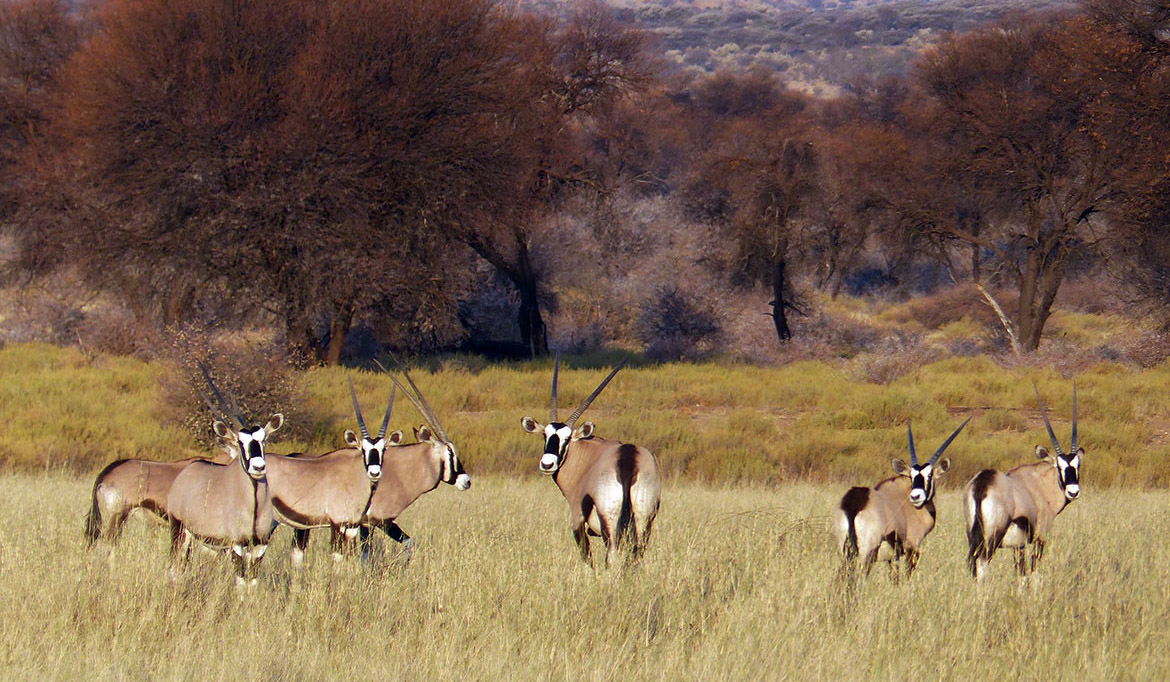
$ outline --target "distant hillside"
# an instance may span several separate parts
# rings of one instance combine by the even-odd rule
[[[997,20],[1011,12],[1075,7],[1075,3],[1063,0],[940,0],[933,2],[899,0],[614,0],[609,4],[618,8],[624,19],[655,34],[670,62],[680,68],[707,71],[750,68],[757,64],[780,70],[794,86],[820,94],[831,94],[841,85],[861,75],[877,76],[902,73],[918,51],[946,31],[960,31]],[[556,12],[569,4],[562,0],[535,0],[529,5]]]

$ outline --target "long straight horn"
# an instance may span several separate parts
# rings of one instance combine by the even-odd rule
[[[443,441],[452,443],[439,422],[435,414],[402,364],[395,356],[391,355],[406,379],[413,391],[409,390],[405,387],[402,388],[416,408]],[[383,372],[390,374],[396,386],[401,386],[396,377],[391,373],[375,358],[374,361]]]
[[[572,414],[566,422],[570,427],[574,426],[576,421],[608,384],[613,378],[628,362],[629,358],[627,357],[612,370],[611,372],[600,384]]]
[[[347,378],[349,382],[349,387],[351,392],[351,396],[355,413],[362,437],[370,441],[369,433],[363,418],[358,399],[351,379]]]
[[[1073,389],[1072,424],[1072,430],[1070,448],[1070,453],[1075,454],[1078,449],[1077,426],[1077,390],[1075,381],[1074,380]]]
[[[382,438],[385,436],[388,426],[389,421],[393,408],[395,400],[397,388],[397,384],[392,385],[392,392],[390,398],[389,404],[384,417],[378,436],[378,438]]]
[[[951,435],[939,448],[930,459],[929,464],[932,465],[936,462],[950,444],[970,421],[972,417],[968,417]]]
[[[917,463],[916,451],[912,432],[910,419],[907,424],[910,459],[912,466],[917,466],[918,462]]]
[[[555,423],[558,418],[557,391],[558,387],[559,365],[559,351],[555,355],[554,370],[554,374],[552,382],[550,419],[550,423]]]
[[[230,414],[238,423],[241,428],[248,428],[240,413],[238,407],[233,398],[232,405],[234,410],[229,410],[223,396],[214,383],[207,368],[202,362],[197,360],[197,364],[215,396],[220,404],[223,413]]]
[[[1046,409],[1036,384],[1033,380],[1033,384],[1037,399],[1040,405],[1043,419],[1048,433],[1055,450],[1058,455],[1064,454],[1051,425],[1047,415]]]

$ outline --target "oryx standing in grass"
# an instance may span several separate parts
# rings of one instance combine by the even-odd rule
[[[454,444],[441,425],[437,416],[417,386],[403,367],[403,374],[409,384],[409,388],[403,386],[391,375],[395,383],[408,397],[427,423],[414,430],[418,443],[391,446],[386,449],[381,478],[371,498],[360,531],[363,556],[368,555],[371,528],[380,528],[392,539],[404,545],[409,560],[414,541],[396,524],[396,519],[420,496],[436,488],[440,482],[447,483],[462,491],[470,488],[471,480],[460,461]]]
[[[970,416],[945,441],[926,464],[919,464],[910,423],[907,424],[910,460],[909,466],[899,458],[891,462],[896,475],[880,482],[872,488],[854,487],[845,494],[834,515],[834,525],[838,546],[844,557],[843,574],[851,576],[859,557],[867,575],[876,561],[889,561],[894,581],[898,580],[898,560],[905,556],[906,578],[910,578],[917,564],[922,543],[935,526],[936,512],[933,500],[936,478],[950,470],[950,458],[939,458],[970,420]]]
[[[109,542],[116,542],[121,534],[126,520],[135,509],[145,509],[161,522],[166,523],[169,517],[166,506],[167,498],[172,484],[180,472],[194,461],[207,461],[207,458],[194,457],[177,461],[167,462],[142,459],[120,459],[109,464],[97,475],[92,490],[90,511],[87,516],[85,533],[88,547],[104,536]]]
[[[570,526],[583,560],[590,561],[589,535],[600,536],[606,547],[606,565],[610,566],[620,546],[627,543],[631,558],[636,561],[645,549],[660,504],[661,484],[656,459],[651,452],[639,446],[595,437],[595,424],[586,422],[576,429],[577,420],[628,361],[621,362],[580,405],[564,423],[558,420],[557,395],[559,356],[555,359],[551,398],[550,423],[542,425],[530,417],[522,418],[524,431],[544,436],[545,446],[540,462],[540,472],[551,475],[570,506]]]
[[[354,387],[351,380],[349,386],[354,409],[361,434],[360,440],[352,430],[346,430],[345,439],[350,447],[333,451],[319,456],[290,456],[270,455],[266,458],[269,495],[277,519],[294,530],[294,540],[291,560],[295,567],[301,565],[309,537],[309,529],[329,527],[335,530],[333,548],[335,558],[339,558],[343,548],[342,533],[347,530],[354,530],[361,524],[383,471],[384,456],[388,443],[396,443],[401,440],[401,432],[395,432],[388,440],[386,434],[397,388],[392,389],[389,403],[380,429],[376,436],[371,436],[364,421]]]
[[[1017,570],[1022,577],[1036,570],[1044,552],[1047,533],[1056,516],[1073,500],[1079,496],[1079,476],[1084,450],[1078,447],[1076,386],[1074,382],[1072,408],[1072,428],[1069,453],[1063,452],[1050,423],[1038,387],[1034,385],[1041,412],[1055,455],[1040,445],[1036,445],[1036,456],[1042,461],[1019,466],[1005,473],[989,468],[976,474],[966,486],[963,498],[969,545],[968,566],[976,580],[982,580],[989,562],[999,547],[1014,548]],[[1030,566],[1026,559],[1026,547],[1029,543],[1033,545]]]
[[[211,548],[230,550],[237,567],[237,582],[243,583],[264,555],[270,537],[276,525],[269,497],[264,447],[268,438],[283,425],[283,416],[277,413],[263,426],[248,426],[240,413],[233,397],[231,414],[239,429],[233,432],[222,420],[214,422],[214,432],[236,461],[225,464],[203,461],[192,462],[175,477],[167,498],[167,507],[170,517],[172,540],[172,560],[189,558],[192,537]],[[227,413],[226,405],[205,367],[200,367],[219,403]]]

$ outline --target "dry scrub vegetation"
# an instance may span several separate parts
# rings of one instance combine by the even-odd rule
[[[479,477],[471,490],[460,494],[445,486],[420,500],[400,521],[418,541],[413,562],[403,569],[395,546],[365,571],[354,561],[335,565],[320,537],[313,540],[302,575],[288,568],[288,531],[278,531],[256,588],[235,589],[227,562],[205,554],[174,584],[167,577],[167,534],[150,522],[132,522],[114,553],[85,551],[80,532],[89,482],[58,474],[15,474],[0,479],[0,600],[12,609],[0,625],[0,677],[7,679],[342,679],[805,680],[828,679],[1161,679],[1170,671],[1170,539],[1166,492],[1125,492],[1086,485],[1086,494],[1058,520],[1039,581],[1020,587],[1006,563],[995,563],[982,590],[965,575],[958,478],[943,479],[938,529],[927,541],[922,563],[910,582],[894,587],[880,568],[854,593],[838,584],[827,518],[842,489],[804,484],[723,488],[680,482],[668,487],[650,550],[640,570],[595,572],[578,562],[565,522],[564,501],[547,480]]]

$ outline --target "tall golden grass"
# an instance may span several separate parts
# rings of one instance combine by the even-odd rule
[[[718,487],[679,481],[667,487],[652,543],[642,565],[630,570],[593,570],[580,563],[570,540],[565,502],[550,481],[537,477],[479,477],[467,493],[443,485],[410,508],[400,522],[418,541],[413,562],[404,567],[396,545],[380,540],[387,551],[363,570],[355,560],[334,564],[323,537],[314,538],[302,574],[288,567],[288,530],[278,530],[256,587],[237,589],[225,558],[202,554],[173,582],[168,578],[167,533],[152,522],[133,519],[117,548],[85,550],[81,530],[90,481],[61,473],[0,476],[0,679],[314,680],[335,679],[713,680],[1164,679],[1170,672],[1170,522],[1168,493],[1086,489],[1057,521],[1038,580],[1019,583],[1006,556],[998,558],[981,588],[966,575],[957,477],[942,480],[938,527],[926,543],[920,568],[909,582],[894,586],[880,566],[854,591],[840,583],[827,518],[845,488],[806,484]]]
[[[726,361],[635,366],[623,371],[587,413],[602,436],[631,440],[654,451],[668,478],[714,483],[849,482],[885,475],[890,457],[905,456],[905,422],[912,420],[921,448],[934,447],[968,414],[976,417],[948,452],[961,479],[987,466],[1009,467],[1030,457],[1035,445],[1047,441],[1030,382],[1037,380],[1061,438],[1067,442],[1073,382],[1049,368],[1001,365],[987,357],[954,357],[926,364],[887,384],[866,383],[848,365],[807,361],[771,368]],[[0,465],[12,470],[66,470],[90,474],[119,456],[175,459],[202,453],[159,389],[170,367],[107,354],[89,358],[74,349],[34,344],[11,344],[0,350]],[[411,372],[444,422],[471,473],[525,474],[533,470],[541,444],[518,426],[523,415],[547,416],[552,362],[492,365],[466,358],[452,358]],[[1103,361],[1078,372],[1081,441],[1088,451],[1084,474],[1088,486],[1160,486],[1170,484],[1170,364],[1143,370]],[[379,411],[390,390],[388,378],[370,371],[318,367],[303,373],[301,381],[314,421],[308,442],[276,441],[273,452],[322,451],[341,446],[342,431],[354,426],[345,379],[352,377],[368,410]],[[567,359],[561,373],[561,403],[568,411],[603,378],[612,358]],[[390,426],[406,430],[422,421],[406,400],[399,401]]]

